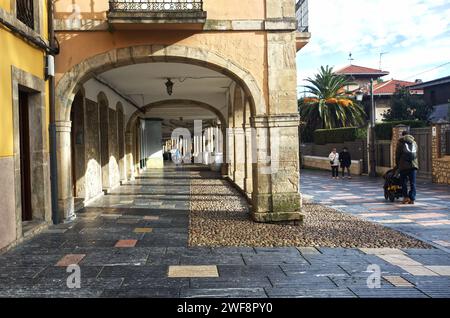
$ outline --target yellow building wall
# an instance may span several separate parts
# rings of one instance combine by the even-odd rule
[[[220,20],[233,19],[263,19],[265,15],[265,0],[203,0],[203,8],[208,14],[208,19],[216,19]],[[56,18],[66,18],[72,14],[75,5],[75,11],[80,14],[83,19],[106,19],[106,13],[109,9],[108,0],[60,0],[55,3],[55,14]]]
[[[0,0],[0,8],[1,8],[7,11],[8,12],[12,11],[11,10],[11,0]]]
[[[43,50],[36,48],[10,32],[7,28],[0,26],[0,120],[0,157],[7,157],[13,155],[13,120],[12,97],[11,66],[13,65],[22,70],[30,73],[41,79],[44,79],[44,54]],[[42,36],[47,33],[47,22],[46,7],[44,7],[43,21]],[[10,0],[0,0],[0,8],[10,10]],[[48,98],[46,98],[47,124],[49,120],[49,109]],[[46,87],[46,96],[48,96],[48,84]]]

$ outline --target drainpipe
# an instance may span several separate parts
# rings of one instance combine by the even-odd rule
[[[58,180],[57,157],[56,127],[56,122],[55,87],[55,80],[54,75],[48,77],[49,85],[50,120],[49,126],[50,148],[50,167],[51,189],[52,220],[54,224],[59,224],[58,197]],[[48,39],[51,48],[56,48],[55,34],[53,20],[53,0],[47,0],[48,20]],[[53,57],[59,53],[59,50],[51,50],[50,55]]]

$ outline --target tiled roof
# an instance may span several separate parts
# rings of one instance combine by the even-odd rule
[[[446,84],[450,83],[450,76],[446,76],[446,77],[441,78],[426,82],[422,83],[415,83],[414,87],[412,88],[417,89],[421,89],[439,85]]]
[[[344,75],[376,75],[379,77],[384,76],[389,74],[389,72],[376,69],[370,68],[354,65],[349,65],[345,67],[334,72],[337,74]]]
[[[393,79],[388,81],[375,84],[374,87],[374,94],[377,95],[393,95],[396,91],[397,87],[401,86],[402,87],[407,87],[417,84],[413,82],[412,82],[396,80]],[[412,93],[417,94],[423,94],[423,90],[413,90]]]

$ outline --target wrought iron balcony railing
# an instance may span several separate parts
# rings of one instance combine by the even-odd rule
[[[34,7],[33,0],[17,0],[16,3],[16,13],[17,19],[24,23],[27,26],[32,29],[34,29]]]
[[[309,32],[308,13],[308,0],[299,0],[296,4],[296,18],[297,16],[298,25],[297,30],[300,32]]]
[[[199,12],[203,11],[203,0],[110,0],[109,3],[111,12],[150,12],[154,13],[187,12]]]

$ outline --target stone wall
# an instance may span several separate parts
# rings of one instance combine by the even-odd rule
[[[433,182],[440,184],[446,184],[450,185],[450,156],[446,155],[446,151],[445,147],[446,143],[446,132],[450,130],[450,123],[446,123],[444,124],[437,124],[433,125],[432,130],[432,178]]]
[[[344,147],[348,148],[353,160],[362,160],[362,171],[367,173],[367,146],[365,140],[358,140],[354,142],[349,142],[334,144],[318,145],[309,143],[300,145],[301,160],[304,156],[327,157],[330,153],[332,148],[336,147],[338,151],[341,151]]]
[[[305,168],[308,168],[324,170],[329,170],[331,171],[329,158],[327,157],[304,156],[303,157],[303,164]],[[362,161],[360,160],[352,160],[352,164],[350,170],[352,175],[361,175],[362,173]]]

